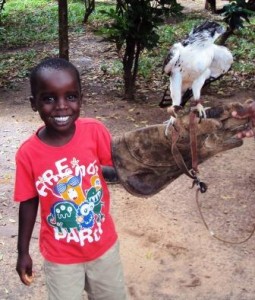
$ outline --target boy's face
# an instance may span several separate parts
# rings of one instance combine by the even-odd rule
[[[48,68],[46,69],[42,69],[37,76],[37,88],[35,97],[31,97],[31,105],[33,110],[39,112],[41,118],[44,122],[47,129],[51,134],[58,133],[67,133],[74,129],[74,122],[79,117],[81,104],[82,100],[82,96],[76,74],[71,70],[66,69],[62,70]]]

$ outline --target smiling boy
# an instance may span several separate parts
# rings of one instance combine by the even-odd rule
[[[98,300],[121,300],[126,298],[122,267],[120,261],[118,240],[113,221],[109,212],[110,206],[110,197],[107,185],[102,175],[101,165],[112,166],[111,151],[111,136],[103,124],[96,120],[88,118],[79,118],[82,99],[80,77],[76,68],[70,63],[62,59],[55,58],[43,61],[35,67],[31,74],[30,80],[32,96],[30,100],[33,111],[38,112],[44,124],[27,140],[19,148],[16,155],[16,174],[14,200],[20,203],[19,216],[18,250],[17,271],[23,284],[30,285],[33,272],[32,261],[29,251],[29,245],[37,214],[38,207],[40,202],[41,223],[40,238],[40,250],[45,260],[45,273],[49,299],[74,300],[82,299],[84,289],[88,294],[88,298]]]

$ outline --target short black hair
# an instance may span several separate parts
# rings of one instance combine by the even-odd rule
[[[73,71],[72,72],[76,75],[78,83],[80,89],[81,91],[81,83],[79,71],[77,69],[73,64],[66,60],[61,58],[48,58],[43,60],[40,63],[34,67],[30,75],[30,83],[32,96],[35,97],[37,89],[37,82],[39,73],[44,69],[67,70]]]

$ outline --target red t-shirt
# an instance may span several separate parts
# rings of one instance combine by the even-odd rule
[[[42,255],[49,261],[66,264],[84,262],[94,260],[103,254],[115,243],[117,236],[113,222],[109,212],[110,201],[109,192],[101,171],[100,165],[112,166],[111,153],[111,136],[102,123],[93,119],[77,119],[76,124],[76,130],[73,139],[63,146],[55,147],[43,143],[35,134],[22,144],[16,155],[16,178],[14,196],[15,201],[22,202],[39,195],[41,215],[40,248]]]

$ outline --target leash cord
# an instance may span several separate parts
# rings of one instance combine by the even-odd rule
[[[220,241],[225,243],[232,244],[241,244],[246,242],[254,235],[255,231],[255,224],[253,224],[253,228],[251,232],[247,237],[242,240],[238,241],[231,241],[223,239],[216,235],[215,234],[209,227],[202,212],[202,210],[199,201],[199,195],[198,197],[199,192],[204,193],[207,191],[207,185],[203,182],[197,177],[197,170],[196,168],[197,166],[195,161],[195,168],[190,171],[188,169],[177,147],[177,141],[179,137],[179,134],[175,127],[172,133],[172,153],[175,161],[180,170],[181,170],[189,177],[193,179],[193,183],[191,188],[192,188],[196,185],[199,186],[197,187],[195,199],[196,197],[196,202],[200,216],[204,225],[209,232],[211,236]],[[193,166],[193,162],[192,160],[192,164]],[[196,157],[196,152],[195,155]]]
[[[238,241],[232,241],[226,240],[217,236],[209,227],[206,221],[202,212],[201,206],[199,202],[199,197],[198,195],[200,191],[199,187],[196,191],[196,201],[199,213],[204,224],[206,228],[209,232],[211,236],[222,242],[230,244],[241,244],[246,242],[254,235],[255,231],[255,225],[254,223],[253,228],[249,236],[242,240]]]

